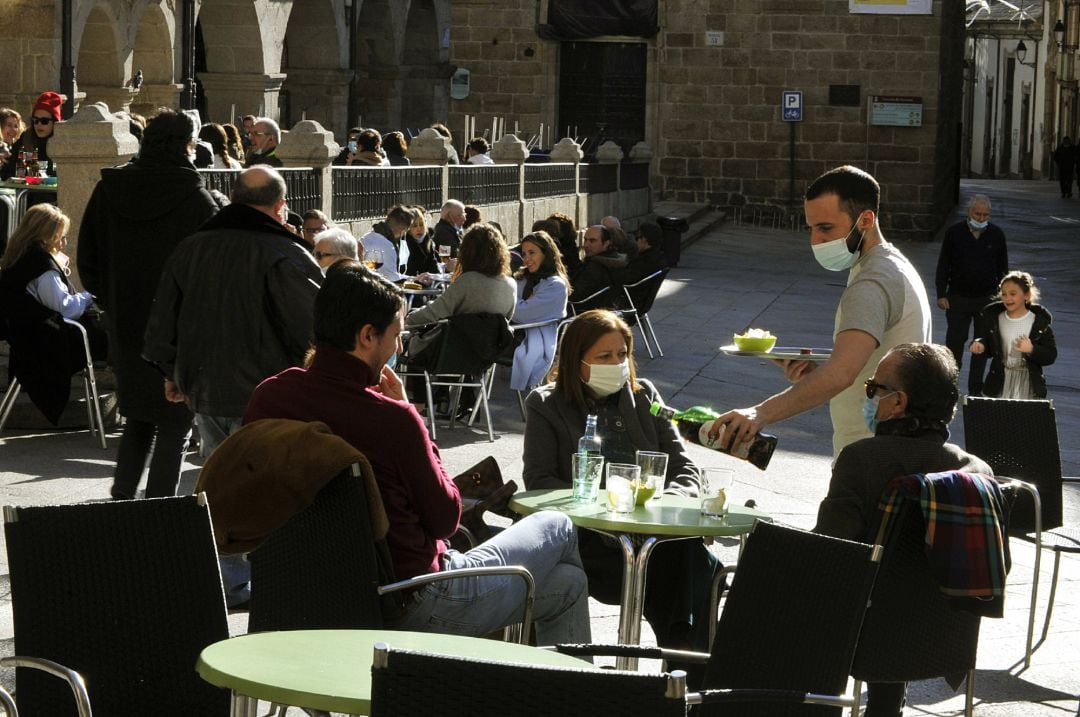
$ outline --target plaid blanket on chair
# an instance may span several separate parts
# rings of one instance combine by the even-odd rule
[[[991,478],[978,474],[951,471],[897,477],[888,483],[879,507],[884,513],[876,542],[882,542],[889,519],[905,499],[917,500],[921,506],[926,528],[925,542],[928,562],[943,594],[958,601],[956,606],[987,617],[1002,617],[1006,577],[1003,530],[1001,523],[1002,494],[996,482]]]

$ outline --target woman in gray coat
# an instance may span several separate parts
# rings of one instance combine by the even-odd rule
[[[609,310],[592,310],[575,317],[563,336],[554,382],[538,388],[527,397],[523,479],[528,490],[572,487],[571,458],[584,431],[586,415],[596,415],[603,456],[608,462],[636,463],[636,450],[666,452],[669,458],[665,490],[696,495],[696,481],[689,475],[695,469],[672,422],[650,415],[650,404],[661,399],[654,385],[636,376],[633,360],[633,339],[629,325]],[[708,649],[708,623],[716,617],[708,615],[711,581],[721,565],[700,541],[680,541],[658,545],[649,563],[644,611],[661,647]],[[607,604],[619,604],[622,575],[621,548],[611,539],[591,531],[581,531],[579,547],[588,578],[590,595]]]

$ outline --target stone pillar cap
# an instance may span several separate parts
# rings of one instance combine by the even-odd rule
[[[596,157],[598,162],[603,163],[617,163],[622,161],[624,157],[623,150],[613,141],[609,140],[600,145],[597,151]]]
[[[653,151],[650,145],[644,141],[639,141],[631,148],[629,156],[632,161],[639,162],[647,162],[651,160],[653,156]]]
[[[334,140],[333,134],[315,120],[303,120],[295,125],[291,131],[283,134],[276,153],[286,166],[323,168],[330,165],[332,161],[340,152],[340,148]]]
[[[130,133],[128,120],[116,117],[104,103],[97,102],[81,106],[71,119],[57,124],[54,138],[49,142],[49,153],[51,158],[62,164],[67,161],[101,162],[102,166],[110,166],[119,157],[130,157],[138,151],[139,141]]]
[[[511,133],[505,135],[495,142],[490,151],[490,157],[498,164],[523,164],[529,156],[529,151],[524,141],[521,140]]]
[[[580,163],[584,155],[580,144],[570,137],[564,137],[557,142],[550,152],[550,158],[552,162],[575,163]]]
[[[452,148],[449,140],[431,128],[425,128],[409,143],[407,154],[411,164],[420,165],[447,165],[452,154]]]

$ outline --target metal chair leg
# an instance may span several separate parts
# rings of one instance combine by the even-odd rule
[[[863,685],[862,681],[856,679],[853,683],[853,702],[849,717],[859,717],[861,710],[862,686]]]
[[[431,441],[435,441],[437,437],[435,414],[435,407],[433,399],[433,395],[430,374],[425,369],[424,374],[428,420]]]
[[[0,431],[2,431],[11,412],[18,396],[21,390],[21,385],[17,379],[13,379],[5,394],[0,404]]]
[[[1043,627],[1039,641],[1040,646],[1045,641],[1048,635],[1048,631],[1055,599],[1060,566],[1061,550],[1055,550],[1054,570],[1053,571],[1050,591],[1048,601],[1048,605]]]
[[[89,388],[88,395],[88,404],[92,399],[94,418],[96,422],[99,442],[102,449],[107,449],[107,445],[100,399],[96,381],[96,373],[93,367],[92,362],[88,362],[86,371]],[[93,434],[93,423],[91,423],[91,431]]]
[[[971,669],[967,675],[965,697],[965,717],[973,717],[974,695],[974,688],[975,670]]]
[[[655,331],[647,314],[645,314],[640,317],[641,322],[647,329],[652,338],[652,341],[656,348],[656,350],[660,357],[664,355],[656,335]]]

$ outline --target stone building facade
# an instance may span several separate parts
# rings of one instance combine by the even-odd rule
[[[963,3],[934,0],[932,15],[871,15],[850,13],[848,0],[659,0],[658,32],[651,38],[597,37],[590,42],[644,44],[644,138],[655,150],[653,189],[660,199],[800,213],[805,184],[832,166],[847,162],[869,170],[883,186],[883,223],[888,236],[929,239],[955,201],[958,191],[964,24]],[[567,131],[559,112],[567,100],[558,83],[571,75],[559,63],[568,43],[540,40],[536,31],[549,3],[532,0],[454,0],[450,63],[471,71],[470,97],[451,103],[451,127],[462,126],[464,114],[478,115],[478,127],[488,127],[493,113],[536,133],[541,123],[555,128],[555,140]],[[867,118],[870,95],[921,97],[921,127],[870,126]],[[803,91],[804,121],[788,124],[781,119],[781,100],[784,90]],[[848,105],[830,101],[830,86],[845,86]],[[794,163],[789,154],[794,123]]]
[[[884,185],[882,222],[889,237],[929,238],[957,198],[960,156],[964,5],[952,0],[933,0],[930,15],[870,15],[850,13],[848,0],[658,0],[655,28],[639,37],[605,36],[570,41],[545,38],[551,0],[202,0],[197,2],[196,67],[202,106],[208,118],[223,122],[233,114],[264,113],[291,127],[303,117],[315,118],[340,137],[349,125],[415,129],[446,119],[460,149],[468,115],[480,133],[500,117],[504,128],[548,148],[568,133],[582,140],[588,153],[606,139],[620,141],[625,151],[642,139],[655,150],[651,169],[654,198],[799,214],[804,185],[830,166],[848,162],[871,171]],[[79,100],[139,111],[177,102],[180,90],[182,0],[74,0],[73,43]],[[40,90],[57,88],[60,65],[60,2],[5,0],[0,5],[0,50],[9,61],[0,66],[0,104],[26,109]],[[881,126],[868,122],[870,96],[921,99],[921,127]],[[781,119],[781,95],[786,89],[803,92],[803,121],[789,124]],[[141,68],[145,83],[136,93],[126,82]]]

